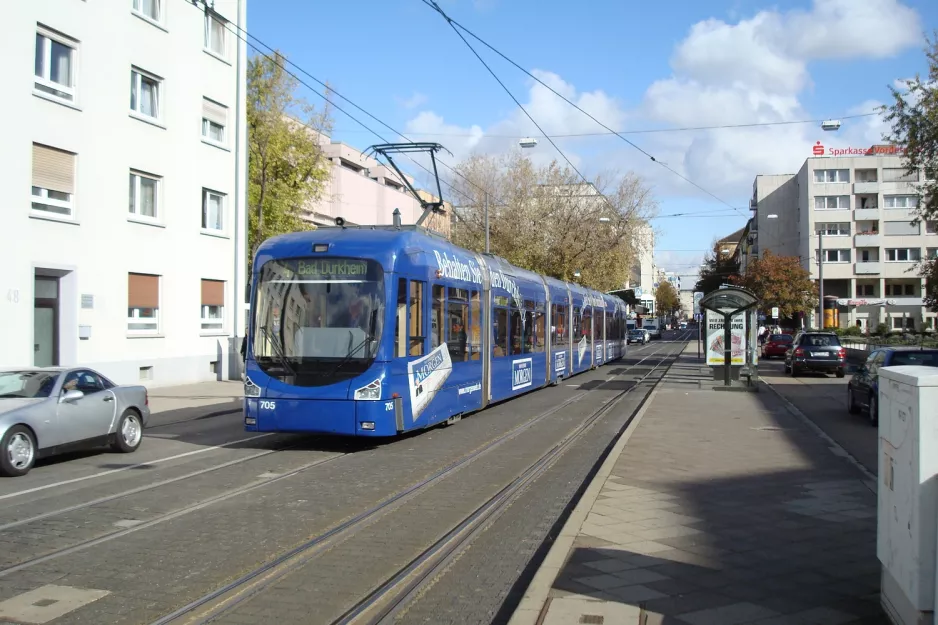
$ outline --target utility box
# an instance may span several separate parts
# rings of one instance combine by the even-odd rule
[[[938,368],[923,366],[898,366],[879,369],[879,430],[877,555],[882,565],[881,602],[891,621],[898,625],[935,625],[936,567],[936,545],[938,541],[938,411]]]

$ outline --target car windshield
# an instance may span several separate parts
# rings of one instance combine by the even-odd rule
[[[49,397],[55,385],[60,373],[47,371],[8,371],[0,373],[0,399],[27,398],[45,398]]]
[[[817,347],[837,347],[841,345],[836,335],[828,335],[805,335],[800,343],[804,346]]]
[[[793,337],[789,335],[779,334],[774,334],[769,337],[769,341],[778,343],[779,342],[792,342]]]
[[[270,260],[261,268],[257,281],[253,322],[253,356],[260,367],[272,375],[292,375],[295,383],[301,385],[327,384],[339,377],[361,374],[375,358],[383,323],[385,299],[383,270],[377,262],[369,260],[333,257]]]
[[[639,336],[643,334],[643,331],[641,330],[631,330],[630,333],[631,335],[635,335]]]
[[[891,366],[912,365],[938,367],[938,352],[932,351],[908,351],[904,352],[895,352],[890,363]]]

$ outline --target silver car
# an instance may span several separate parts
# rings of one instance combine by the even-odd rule
[[[119,386],[96,371],[86,368],[47,367],[0,370],[0,475],[12,477],[26,475],[38,459],[77,449],[109,444],[115,451],[127,453],[135,451],[141,444],[143,432],[150,415],[147,390],[144,386]]]

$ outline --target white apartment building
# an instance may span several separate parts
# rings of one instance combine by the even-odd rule
[[[866,156],[808,158],[797,174],[755,177],[751,207],[755,210],[756,252],[767,249],[778,255],[797,255],[814,280],[819,279],[821,267],[817,258],[823,263],[823,287],[825,299],[835,300],[840,327],[856,326],[873,329],[883,322],[889,330],[935,328],[935,313],[928,312],[922,303],[925,285],[916,268],[916,263],[927,256],[934,258],[938,252],[938,222],[915,223],[917,203],[917,183],[923,181],[924,172],[907,175],[901,156],[886,154],[881,148]],[[819,328],[816,310],[806,323]]]
[[[393,213],[395,209],[400,210],[402,224],[415,224],[423,212],[420,204],[394,170],[353,147],[341,142],[333,141],[327,135],[319,134],[318,139],[321,148],[331,165],[330,176],[322,197],[307,208],[306,219],[318,225],[333,225],[336,217],[342,217],[349,225],[389,225],[393,223]],[[451,220],[453,213],[450,202],[446,201],[444,205],[445,214],[431,214],[422,225],[449,238],[451,234]],[[407,183],[415,187],[424,201],[439,201],[435,195],[416,186],[414,178],[406,176]]]
[[[639,225],[635,236],[634,245],[636,253],[630,272],[630,276],[626,288],[635,290],[635,295],[650,314],[654,314],[655,302],[655,290],[654,285],[656,274],[656,269],[654,261],[655,237],[653,227],[646,222]]]
[[[155,386],[240,377],[240,338],[245,327],[246,197],[245,44],[226,28],[245,27],[246,0],[215,0],[213,13],[184,0],[111,0],[103,3],[71,0],[32,0],[7,4],[0,27],[5,91],[0,103],[0,117],[7,121],[0,153],[0,186],[4,191],[4,227],[0,234],[0,366],[75,365],[94,367],[117,382]]]

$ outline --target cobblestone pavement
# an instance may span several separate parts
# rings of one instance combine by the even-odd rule
[[[512,625],[534,624],[540,612],[544,625],[606,621],[610,623],[705,625],[861,624],[888,623],[878,603],[879,565],[876,555],[876,497],[857,468],[838,456],[798,418],[794,417],[768,388],[758,393],[713,392],[696,358],[696,347],[692,345],[671,369],[621,453],[576,534],[572,545],[552,583],[528,589],[528,598],[512,619]]]
[[[233,622],[258,614],[256,622],[313,622],[339,614],[390,572],[432,542],[576,426],[583,417],[621,390],[595,388],[622,365],[616,364],[478,413],[451,427],[424,432],[385,443],[362,441],[347,444],[315,437],[264,436],[254,439],[223,418],[195,419],[162,428],[163,441],[150,432],[143,449],[130,457],[91,453],[41,467],[33,481],[0,484],[0,534],[0,619],[11,616],[3,610],[28,592],[48,593],[38,603],[76,606],[48,623],[148,623],[368,508],[586,388],[592,391],[568,410],[560,411],[395,509],[321,555],[314,564],[284,578],[269,592],[228,617]],[[495,545],[504,555],[531,548],[530,543],[513,541]],[[633,351],[626,366],[662,347],[655,343]],[[566,505],[563,494],[554,494],[545,508],[555,515]],[[583,476],[554,477],[573,491]],[[518,578],[517,569],[499,576],[506,589]],[[327,458],[334,459],[290,475],[292,471]],[[219,448],[225,439],[242,441]],[[537,521],[550,526],[549,517]],[[602,446],[598,440],[594,460]]]

